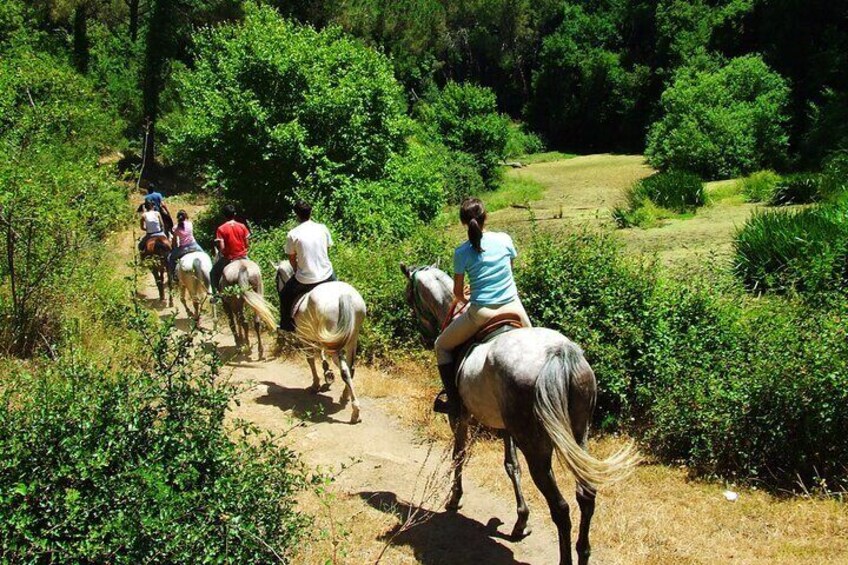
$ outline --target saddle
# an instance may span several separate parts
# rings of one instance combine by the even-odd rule
[[[454,350],[455,366],[455,375],[459,375],[461,369],[466,359],[479,345],[487,343],[499,336],[510,331],[523,327],[521,317],[514,313],[504,313],[493,318],[477,331],[472,338],[460,345]],[[453,307],[442,329],[462,313],[467,308],[467,304],[462,308]]]
[[[171,244],[169,239],[165,236],[149,237],[144,243],[144,247],[141,253],[142,258],[153,257],[161,257],[167,255],[171,250]]]
[[[295,315],[300,308],[310,292],[319,286],[331,282],[336,282],[331,280],[324,280],[314,284],[300,285],[291,296],[287,299],[291,301],[291,308],[286,310],[283,313],[289,316],[283,320],[283,325],[287,327],[291,327],[293,332],[296,328]]]

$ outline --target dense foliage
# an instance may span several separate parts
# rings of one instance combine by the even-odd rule
[[[217,361],[192,344],[193,336],[164,325],[157,334],[148,336],[152,360],[136,369],[112,373],[73,355],[59,364],[33,368],[13,368],[5,375],[0,410],[0,490],[4,494],[0,506],[0,552],[4,561],[113,562],[267,562],[288,557],[306,520],[294,511],[294,494],[306,484],[292,452],[246,426],[231,434],[222,423],[236,390],[229,385],[216,384]],[[148,319],[141,317],[136,322],[144,326]]]
[[[785,165],[788,140],[786,108],[789,100],[789,89],[784,79],[775,73],[758,56],[747,56],[732,60],[718,69],[683,69],[678,72],[673,84],[662,94],[662,118],[652,125],[648,135],[646,153],[651,164],[662,169],[680,169],[693,171],[707,178],[727,178],[765,168]]]
[[[740,191],[749,202],[770,202],[774,193],[776,185],[781,181],[781,177],[773,171],[769,170],[765,170],[756,172],[740,180]]]
[[[177,75],[182,109],[174,114],[168,130],[173,158],[205,169],[211,180],[220,184],[226,197],[240,202],[245,213],[254,218],[285,218],[297,192],[329,199],[338,184],[380,179],[391,156],[403,146],[404,104],[387,59],[332,29],[320,32],[283,21],[272,9],[251,7],[242,22],[205,32],[196,41],[196,64]]]
[[[0,146],[5,157],[0,165],[0,254],[3,258],[0,264],[0,352],[25,356],[61,338],[60,320],[66,299],[87,288],[85,279],[92,278],[78,260],[120,217],[125,195],[108,169],[97,167],[100,155],[119,142],[119,120],[87,80],[76,73],[61,54],[53,49],[49,38],[23,26],[23,20],[11,18],[3,24],[5,41],[0,46]],[[14,12],[15,2],[6,4],[4,17]]]
[[[762,481],[769,485],[794,488],[799,480],[804,484],[840,489],[848,483],[844,462],[848,454],[848,442],[843,431],[848,422],[842,406],[848,399],[848,350],[844,327],[848,305],[840,300],[828,311],[801,304],[768,301],[749,307],[735,289],[720,279],[674,281],[663,278],[654,265],[627,260],[611,237],[579,234],[559,238],[539,237],[519,274],[519,285],[533,323],[559,330],[582,345],[600,383],[598,418],[608,425],[620,425],[641,435],[654,452],[667,459],[683,461],[699,471]]]

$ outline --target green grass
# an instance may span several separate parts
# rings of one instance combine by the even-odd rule
[[[570,159],[575,157],[578,155],[554,151],[545,152],[532,154],[522,155],[517,158],[518,161],[525,165]]]
[[[523,205],[533,201],[540,200],[544,194],[545,188],[542,184],[534,180],[528,178],[518,177],[511,175],[505,175],[500,187],[496,191],[483,193],[477,196],[484,202],[488,212],[492,212],[515,205]]]

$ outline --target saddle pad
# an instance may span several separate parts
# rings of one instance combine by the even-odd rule
[[[156,236],[148,239],[145,243],[144,249],[142,253],[142,257],[159,256],[169,253],[171,250],[170,242],[166,236]]]

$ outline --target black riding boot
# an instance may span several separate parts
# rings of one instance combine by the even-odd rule
[[[454,362],[438,365],[440,377],[444,388],[443,392],[446,399],[442,399],[442,392],[437,396],[433,408],[435,412],[447,414],[451,416],[459,416],[460,404],[459,392],[456,383]]]

